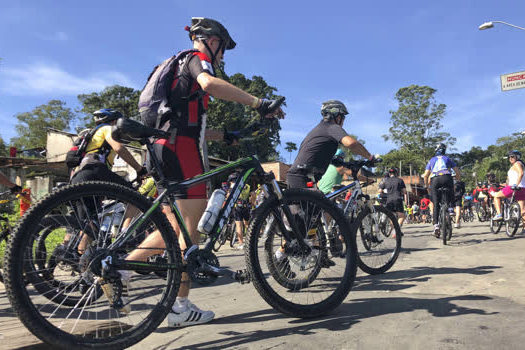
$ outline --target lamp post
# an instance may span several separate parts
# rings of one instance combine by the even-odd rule
[[[520,27],[506,22],[500,21],[490,21],[484,23],[479,26],[479,30],[484,30],[489,29],[494,27],[494,23],[498,23],[502,24],[519,29],[525,31],[525,28]]]

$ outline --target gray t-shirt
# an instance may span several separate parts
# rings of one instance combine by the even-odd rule
[[[309,168],[316,168],[320,173],[320,175],[324,174],[337,150],[339,144],[343,138],[348,135],[344,129],[337,123],[321,121],[316,127],[309,132],[301,144],[298,154],[289,172],[292,173],[297,173],[297,165],[303,165]]]

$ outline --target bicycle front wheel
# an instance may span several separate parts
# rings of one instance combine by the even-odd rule
[[[358,254],[358,265],[361,270],[369,274],[380,274],[386,272],[393,266],[397,259],[401,250],[402,234],[396,215],[389,210],[382,206],[374,206],[373,209],[365,206],[356,219],[356,226],[360,228],[356,239]]]
[[[357,257],[354,234],[340,209],[320,193],[301,189],[290,189],[285,191],[281,200],[274,197],[269,198],[256,209],[248,230],[246,256],[247,266],[255,287],[264,300],[278,311],[291,316],[305,318],[316,317],[328,313],[341,304],[350,291],[356,275]],[[295,237],[291,231],[290,224],[283,214],[285,206],[289,208],[300,232],[296,233],[298,238],[286,240],[285,237]],[[303,240],[310,249],[303,250],[297,239]]]
[[[25,326],[36,336],[53,347],[77,349],[121,349],[135,344],[155,330],[168,313],[176,297],[180,283],[182,267],[181,254],[173,229],[159,208],[152,211],[150,216],[146,218],[141,215],[151,209],[152,203],[136,192],[123,186],[101,182],[88,182],[82,184],[66,186],[47,196],[32,207],[14,231],[6,252],[6,290],[12,306]],[[111,267],[112,261],[123,259],[147,234],[160,234],[165,244],[165,260],[170,266],[164,279],[154,274],[142,275],[129,270],[120,272]],[[134,233],[118,248],[114,244],[133,223],[140,223]],[[50,233],[46,225],[50,220],[55,223]],[[31,283],[25,286],[24,277]],[[104,296],[99,295],[100,289],[104,290]]]
[[[517,202],[513,202],[510,206],[508,210],[508,217],[505,218],[506,233],[508,237],[513,237],[517,231],[519,227],[521,220],[521,211],[520,206]]]

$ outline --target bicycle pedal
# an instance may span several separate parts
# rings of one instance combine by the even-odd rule
[[[234,279],[238,282],[242,284],[247,284],[251,282],[251,277],[247,270],[237,270],[235,274]]]

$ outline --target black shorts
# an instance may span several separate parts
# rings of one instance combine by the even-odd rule
[[[249,206],[244,206],[240,207],[234,207],[233,211],[235,221],[249,221],[250,219],[250,210]]]
[[[398,200],[387,201],[386,206],[387,209],[393,212],[404,213],[404,208],[402,199],[396,199]]]
[[[307,176],[300,174],[287,172],[286,180],[288,187],[289,188],[307,188],[307,182],[310,181]]]
[[[171,144],[165,139],[158,140],[153,146],[155,155],[160,164],[161,170],[165,178],[170,181],[182,181],[204,173],[204,167],[199,148],[195,139],[185,136],[177,136],[175,140],[175,144]],[[174,195],[178,199],[207,199],[206,187],[206,183],[201,183],[189,188],[185,191]],[[149,155],[146,163],[149,171],[153,168],[153,162]],[[159,193],[164,189],[158,188]]]
[[[462,197],[456,197],[454,202],[454,206],[457,207],[457,206],[462,207]]]

